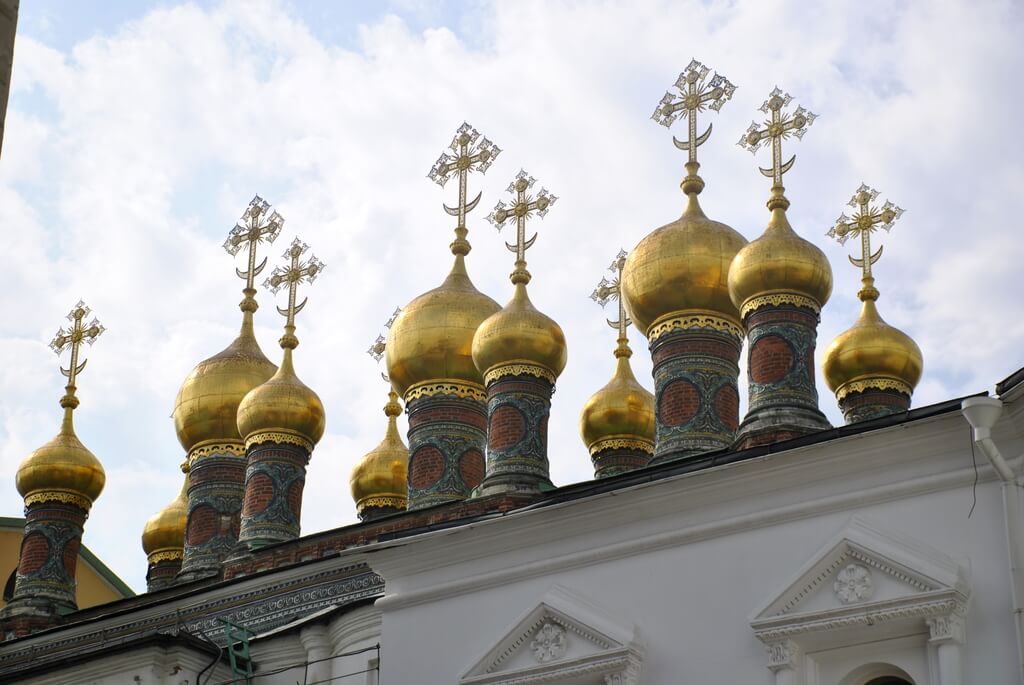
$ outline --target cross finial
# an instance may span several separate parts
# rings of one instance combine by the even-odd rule
[[[694,58],[679,76],[674,85],[679,94],[666,92],[651,117],[656,122],[668,128],[679,118],[688,119],[688,139],[682,142],[673,136],[673,142],[678,149],[688,151],[687,174],[682,186],[685,193],[699,193],[703,188],[703,182],[698,175],[697,148],[709,139],[712,129],[711,123],[703,134],[698,135],[697,114],[707,109],[718,111],[732,96],[736,88],[729,80],[716,72],[708,81],[710,69]]]
[[[459,180],[459,193],[457,206],[453,207],[443,205],[446,212],[451,216],[457,217],[456,238],[450,247],[454,254],[467,255],[471,248],[467,240],[466,214],[476,207],[481,197],[481,192],[471,201],[467,201],[467,186],[468,174],[472,171],[486,172],[502,150],[485,137],[481,137],[476,129],[464,122],[459,128],[449,146],[449,150],[442,153],[428,174],[428,178],[443,187],[453,176],[457,175]]]
[[[759,128],[756,122],[752,122],[746,133],[740,138],[738,145],[756,154],[759,149],[770,144],[772,149],[772,168],[758,168],[762,174],[773,179],[773,197],[769,204],[769,209],[774,209],[773,203],[783,209],[788,208],[788,202],[783,195],[784,189],[782,183],[783,174],[790,170],[795,160],[795,154],[783,164],[782,159],[782,141],[792,136],[800,140],[818,116],[799,106],[791,115],[781,112],[792,102],[792,97],[775,87],[759,109],[769,117],[764,123],[764,128]]]
[[[256,253],[257,245],[262,242],[273,243],[283,229],[284,219],[276,210],[271,212],[270,204],[257,194],[250,202],[246,210],[230,232],[223,246],[230,255],[235,256],[247,243],[248,249],[248,262],[246,272],[236,268],[236,274],[247,282],[244,291],[245,297],[240,306],[243,312],[254,312],[258,306],[255,300],[254,280],[263,270],[267,262],[265,257],[259,265],[256,264]]]
[[[610,301],[618,301],[618,319],[614,321],[609,319],[607,324],[618,331],[618,346],[615,352],[616,357],[623,356],[630,356],[631,352],[628,346],[627,327],[632,324],[632,320],[627,315],[621,291],[621,278],[627,255],[626,251],[620,249],[615,259],[607,269],[613,274],[613,279],[602,278],[590,297],[596,302],[603,307]]]
[[[386,338],[384,334],[379,334],[367,352],[375,361],[380,362],[384,355],[386,350]],[[396,320],[401,311],[401,307],[396,307],[394,311],[384,325],[385,329],[390,329]],[[382,371],[381,375],[384,380],[390,383],[390,378]]]
[[[263,284],[276,295],[282,288],[288,287],[288,304],[286,308],[276,307],[279,313],[286,317],[285,334],[280,340],[281,348],[294,349],[298,344],[298,339],[294,336],[295,324],[295,315],[303,309],[309,299],[305,297],[301,303],[296,304],[298,285],[302,283],[312,283],[326,266],[315,256],[303,261],[302,257],[309,247],[296,237],[282,256],[289,260],[288,265],[276,267]]]
[[[78,406],[79,401],[75,395],[77,377],[85,368],[87,360],[79,361],[80,348],[83,342],[92,345],[105,330],[104,326],[94,317],[88,324],[83,323],[91,311],[81,299],[69,313],[66,318],[72,323],[68,329],[61,327],[51,342],[49,346],[58,356],[70,348],[71,354],[69,368],[60,368],[62,374],[68,378],[65,395],[61,400],[61,406],[67,409],[73,409]]]
[[[872,253],[871,234],[880,228],[890,232],[895,221],[901,217],[904,211],[890,201],[886,201],[881,208],[871,205],[880,193],[862,183],[848,203],[855,211],[852,217],[847,217],[845,213],[841,214],[827,234],[843,245],[851,237],[861,236],[861,255],[858,259],[852,256],[847,257],[853,265],[862,269],[862,280],[863,286],[858,295],[863,300],[869,299],[876,300],[879,292],[873,286],[874,281],[871,266],[879,260],[884,249],[881,245],[876,252]]]
[[[558,198],[543,188],[534,196],[529,193],[536,181],[533,177],[521,169],[505,191],[514,195],[513,202],[509,205],[502,201],[498,202],[495,208],[486,218],[500,231],[510,219],[515,219],[517,231],[516,243],[506,243],[506,247],[516,254],[515,270],[511,276],[513,284],[528,283],[531,277],[526,268],[525,252],[535,243],[537,233],[527,241],[525,230],[526,221],[535,213],[543,218]]]

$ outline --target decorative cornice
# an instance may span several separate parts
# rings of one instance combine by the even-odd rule
[[[357,505],[357,510],[361,512],[365,509],[371,507],[393,507],[404,511],[408,505],[408,498],[398,495],[378,495],[368,497],[360,501]]]
[[[650,454],[654,454],[654,445],[653,441],[638,438],[616,437],[610,437],[597,440],[589,446],[591,457],[602,451],[613,449],[625,449],[638,450]]]
[[[902,381],[890,378],[870,378],[866,379],[850,381],[840,386],[836,391],[836,397],[839,402],[852,393],[863,392],[870,389],[881,390],[890,390],[910,396],[912,395],[912,389],[909,385]]]
[[[216,455],[232,455],[241,457],[245,457],[245,444],[241,441],[235,441],[207,441],[201,442],[194,446],[188,453],[188,459],[190,463],[194,460],[207,456]]]
[[[486,392],[482,386],[472,383],[449,379],[419,383],[412,386],[405,393],[404,400],[407,404],[412,401],[423,397],[439,395],[447,395],[476,400],[482,402],[486,401]]]
[[[486,372],[484,376],[485,386],[503,377],[527,375],[533,376],[547,380],[554,387],[556,380],[555,374],[545,367],[526,361],[515,361],[493,367]]]
[[[812,298],[794,293],[773,293],[753,297],[744,302],[740,309],[741,318],[745,320],[747,316],[757,309],[768,306],[777,307],[781,305],[791,305],[811,309],[816,315],[820,315],[820,304]]]
[[[314,446],[312,442],[305,437],[292,432],[267,430],[256,432],[246,437],[245,444],[246,451],[254,445],[266,443],[283,444],[289,444],[298,446],[306,450],[307,453],[312,453]]]
[[[183,559],[183,549],[175,549],[173,550],[160,550],[149,554],[147,558],[148,564],[153,565],[163,561],[179,561]]]
[[[646,334],[649,342],[653,342],[666,333],[677,330],[708,329],[726,333],[741,341],[745,338],[745,331],[738,323],[709,311],[697,310],[674,312],[659,318],[649,326]]]
[[[92,502],[90,499],[79,494],[64,490],[41,490],[32,492],[25,496],[24,501],[25,506],[27,507],[33,504],[45,502],[55,502],[77,506],[87,512],[91,509]]]

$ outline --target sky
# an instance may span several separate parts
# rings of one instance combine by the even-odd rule
[[[137,591],[144,590],[146,563],[139,539],[146,518],[177,496],[184,454],[169,418],[178,386],[195,364],[225,347],[238,331],[241,282],[221,244],[253,195],[261,194],[286,218],[284,232],[266,254],[272,266],[297,234],[327,266],[298,318],[296,372],[324,400],[328,427],[310,462],[303,505],[304,534],[356,522],[347,479],[352,466],[384,436],[385,370],[365,353],[392,310],[440,283],[449,268],[453,221],[441,207],[456,202],[456,183],[441,189],[425,176],[464,120],[504,149],[488,172],[469,181],[484,198],[468,220],[473,251],[467,265],[477,287],[503,304],[511,295],[512,257],[485,216],[521,167],[561,199],[544,219],[529,224],[540,236],[528,254],[531,300],[565,330],[569,359],[554,396],[549,434],[552,479],[558,486],[592,478],[592,466],[578,432],[579,409],[612,375],[615,334],[589,295],[618,251],[680,215],[684,154],[671,145],[686,124],[667,130],[649,120],[657,102],[694,57],[738,86],[719,114],[702,115],[715,131],[700,151],[704,212],[753,240],[764,230],[769,183],[756,169],[771,163],[766,152],[755,158],[735,144],[776,84],[819,117],[802,140],[783,149],[798,156],[786,179],[793,228],[828,254],[837,284],[820,320],[818,354],[857,317],[860,272],[846,262],[855,245],[840,246],[825,235],[862,181],[907,210],[890,234],[881,234],[884,256],[874,268],[882,316],[917,339],[926,364],[913,404],[921,406],[985,390],[1024,364],[1019,203],[1024,182],[1024,137],[1018,135],[1024,11],[1017,2],[944,0],[810,3],[786,0],[586,2],[298,2],[272,1],[79,3],[39,0],[21,5],[0,176],[0,221],[7,244],[0,304],[0,515],[22,514],[13,478],[19,462],[58,431],[63,378],[48,343],[73,305],[83,298],[106,327],[79,381],[78,435],[106,467],[107,484],[86,525],[84,542]],[[261,289],[256,334],[268,358],[280,360],[281,299]],[[652,387],[643,335],[631,329],[636,375]],[[820,405],[835,425],[843,420],[819,372]]]

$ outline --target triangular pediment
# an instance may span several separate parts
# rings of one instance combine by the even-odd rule
[[[919,541],[855,518],[803,566],[785,588],[759,610],[753,620],[753,625],[796,623],[807,619],[864,610],[872,607],[923,606],[946,597],[958,600],[966,598],[967,586],[964,568],[950,557],[923,544]]]
[[[460,682],[465,685],[497,685],[508,682],[522,683],[545,682],[558,677],[558,682],[575,683],[603,682],[603,675],[619,674],[633,678],[620,680],[624,683],[636,683],[642,651],[633,624],[625,625],[608,613],[562,587],[554,586],[535,607],[520,617],[493,646],[468,669]]]

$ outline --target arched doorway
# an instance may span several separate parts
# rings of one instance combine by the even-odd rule
[[[867,682],[865,685],[913,685],[911,682],[900,677],[892,676],[881,676],[883,677],[873,679]]]

